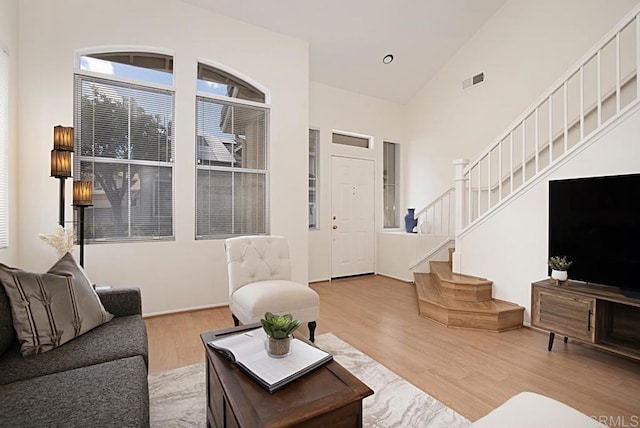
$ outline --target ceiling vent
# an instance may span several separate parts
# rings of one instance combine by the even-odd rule
[[[477,74],[470,78],[466,79],[462,82],[462,86],[463,90],[465,90],[478,85],[484,82],[484,73],[482,72]]]

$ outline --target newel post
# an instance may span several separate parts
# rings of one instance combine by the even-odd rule
[[[461,255],[458,237],[464,226],[464,217],[466,213],[466,203],[467,199],[466,194],[466,180],[464,176],[464,171],[469,162],[467,159],[458,159],[453,161],[454,169],[455,202],[455,222],[456,250],[453,256],[452,270],[457,273],[461,273]]]

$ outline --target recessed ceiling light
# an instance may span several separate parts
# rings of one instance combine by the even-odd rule
[[[382,62],[385,64],[389,64],[394,60],[394,56],[392,54],[388,54],[384,56]]]

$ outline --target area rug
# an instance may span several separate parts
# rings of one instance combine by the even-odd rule
[[[375,391],[374,395],[363,400],[363,426],[384,428],[403,427],[464,428],[471,423],[462,416],[411,384],[368,356],[330,333],[317,336],[316,343],[319,347],[333,354],[335,359],[344,367]],[[149,376],[150,406],[151,427],[157,428],[206,427],[206,408],[205,371],[204,362]]]

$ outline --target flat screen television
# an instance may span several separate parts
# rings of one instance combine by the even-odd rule
[[[588,283],[618,287],[632,295],[640,294],[640,202],[640,174],[607,176],[549,181],[549,256],[567,256],[573,263],[568,272],[570,279]]]

